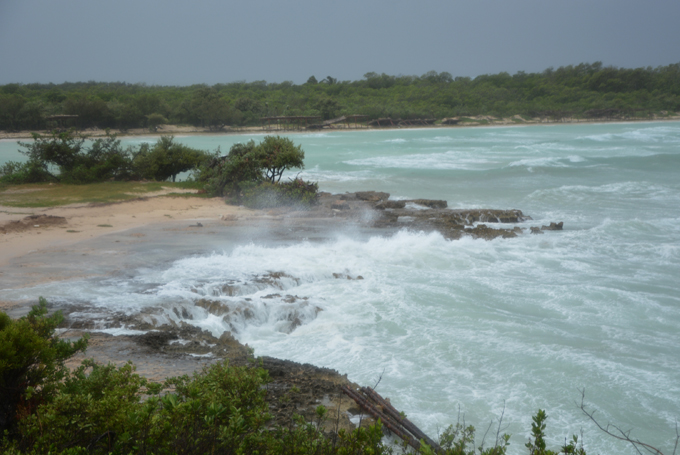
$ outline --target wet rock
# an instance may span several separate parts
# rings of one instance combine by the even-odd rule
[[[357,280],[363,280],[364,278],[360,275],[354,278],[352,277],[348,274],[342,273],[333,273],[333,277],[337,279]]]
[[[171,340],[175,340],[179,338],[177,334],[173,332],[165,331],[151,331],[141,335],[137,335],[136,338],[137,343],[138,343],[154,350],[160,350],[167,346]]]
[[[443,209],[448,208],[447,201],[441,200],[417,199],[412,200],[407,200],[403,202],[408,203],[412,203],[423,206],[435,209]]]
[[[230,307],[222,302],[206,299],[202,299],[195,301],[195,305],[199,307],[203,308],[210,313],[216,316],[222,316],[230,312]]]
[[[361,191],[359,192],[351,193],[347,193],[339,195],[340,200],[349,201],[380,202],[389,199],[390,194],[388,193],[372,191]]]
[[[535,226],[534,227],[530,227],[530,230],[531,234],[543,234],[543,233],[539,227]]]
[[[465,229],[465,233],[469,234],[475,238],[490,240],[494,239],[498,237],[507,238],[512,238],[518,236],[514,231],[505,229],[497,229],[491,228],[483,224],[480,224],[475,227],[470,229]]]
[[[349,210],[350,208],[349,204],[347,202],[340,200],[338,200],[331,204],[331,209],[334,210]]]
[[[406,201],[400,200],[399,201],[395,200],[385,200],[378,202],[375,206],[375,208],[379,210],[392,209],[402,209],[405,207]]]
[[[256,277],[253,281],[257,283],[264,284],[280,289],[284,288],[281,283],[281,279],[286,278],[292,280],[295,284],[300,284],[300,279],[292,276],[284,272],[270,272],[264,275]]]
[[[356,197],[358,200],[370,202],[376,202],[383,201],[389,199],[390,195],[389,193],[372,191],[365,191],[363,192],[356,192]]]
[[[549,226],[545,226],[545,225],[541,227],[541,230],[562,230],[563,228],[563,222],[555,223],[556,222],[551,222]]]

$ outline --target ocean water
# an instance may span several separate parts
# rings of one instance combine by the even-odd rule
[[[481,433],[504,409],[503,426],[512,436],[509,454],[525,453],[532,415],[540,408],[548,411],[548,445],[556,449],[569,435],[582,432],[587,453],[635,453],[632,448],[600,433],[577,406],[584,388],[587,404],[603,424],[612,423],[670,454],[673,449],[676,422],[680,414],[680,123],[647,123],[335,132],[290,135],[306,151],[306,168],[299,177],[319,182],[321,190],[335,192],[374,190],[389,192],[393,198],[447,199],[449,207],[519,209],[534,218],[527,226],[563,221],[565,230],[510,239],[446,241],[439,234],[403,231],[390,235],[352,231],[337,231],[322,238],[275,239],[254,235],[243,241],[205,245],[197,254],[165,247],[162,260],[148,261],[115,277],[58,283],[27,289],[3,289],[7,299],[49,295],[58,301],[86,302],[93,313],[117,311],[133,314],[152,313],[155,323],[184,320],[217,334],[230,329],[257,353],[334,368],[361,384],[372,385],[383,375],[377,390],[433,437],[461,415]],[[193,147],[228,150],[232,143],[262,136],[179,136],[178,140]],[[228,321],[195,304],[199,296],[240,308]],[[7,141],[0,143],[0,162],[13,152]],[[133,144],[153,138],[131,138],[123,142]]]

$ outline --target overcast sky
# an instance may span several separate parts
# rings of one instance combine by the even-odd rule
[[[167,85],[212,84],[243,80],[292,81],[298,85],[314,74],[319,80],[329,75],[340,80],[357,80],[370,71],[395,75],[421,75],[430,70],[450,72],[454,77],[517,71],[536,72],[551,67],[597,61],[620,67],[660,66],[680,62],[680,0],[351,0],[337,1],[315,0],[193,0],[0,0],[0,84],[15,82],[114,81]]]

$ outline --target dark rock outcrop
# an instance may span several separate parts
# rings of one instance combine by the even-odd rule
[[[397,229],[403,228],[426,231],[437,231],[449,239],[457,239],[467,235],[477,238],[492,239],[499,237],[506,238],[516,237],[524,231],[519,226],[498,228],[489,226],[495,223],[516,224],[532,219],[520,210],[478,209],[447,209],[447,201],[423,199],[401,200],[389,200],[389,193],[367,191],[334,195],[327,193],[319,193],[318,204],[310,210],[302,212],[286,213],[282,211],[280,215],[296,218],[331,218],[345,220],[378,228]],[[552,229],[559,230],[561,223],[551,223]],[[422,207],[408,206],[410,202]]]
[[[562,230],[563,228],[563,222],[555,223],[556,222],[551,222],[549,226],[545,226],[545,225],[541,227],[541,230]]]
[[[379,210],[392,209],[402,209],[405,207],[406,201],[402,200],[385,200],[380,202],[375,205],[375,208]]]
[[[360,191],[360,192],[340,194],[340,200],[355,200],[369,202],[378,202],[383,201],[389,199],[390,194],[388,193],[372,191]]]

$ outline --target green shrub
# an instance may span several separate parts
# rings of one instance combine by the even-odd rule
[[[183,145],[174,142],[174,137],[170,136],[163,136],[151,147],[144,143],[137,152],[134,152],[133,166],[135,174],[141,178],[162,181],[170,179],[174,182],[178,174],[184,172],[197,168],[211,156],[206,152]]]
[[[333,438],[328,438],[313,424],[296,415],[292,417],[291,425],[284,427],[273,425],[265,398],[268,373],[260,368],[228,366],[226,362],[215,364],[194,375],[168,379],[164,385],[150,383],[135,373],[131,363],[117,369],[114,365],[102,366],[86,360],[64,383],[50,401],[43,404],[32,414],[20,422],[20,438],[14,444],[5,441],[5,449],[11,449],[18,453],[184,454],[229,453],[343,454],[358,453],[385,454],[390,452],[382,443],[382,432],[380,424],[350,432],[341,431]]]
[[[263,182],[256,185],[245,186],[242,195],[242,203],[247,207],[260,209],[284,206],[292,206],[297,205],[301,208],[308,208],[312,206],[316,203],[318,195],[318,184],[307,182],[297,178],[289,182],[273,184],[268,182]]]
[[[50,173],[45,165],[34,160],[22,163],[10,161],[0,167],[0,182],[8,184],[23,184],[56,181],[57,179]]]
[[[213,196],[239,197],[241,188],[244,184],[262,182],[262,173],[258,162],[251,155],[256,143],[252,140],[245,144],[239,143],[232,146],[228,155],[220,156],[219,148],[211,159],[204,161],[197,171],[195,179],[205,184],[206,193]]]
[[[85,145],[86,136],[76,136],[73,130],[68,131],[53,131],[50,136],[43,136],[36,133],[32,134],[34,141],[30,143],[19,143],[25,150],[19,151],[28,156],[30,165],[45,170],[43,174],[33,173],[37,176],[50,177],[66,183],[89,183],[107,180],[125,180],[130,178],[132,174],[132,162],[129,151],[121,147],[120,140],[107,132],[106,138],[95,139],[89,147]],[[47,171],[52,166],[59,168],[59,176],[51,176]]]
[[[246,206],[262,208],[297,203],[311,206],[316,200],[317,186],[297,179],[289,183],[279,184],[283,171],[293,168],[303,168],[304,152],[289,139],[276,136],[266,136],[261,143],[257,144],[252,140],[244,144],[234,144],[227,156],[219,156],[219,151],[198,170],[196,180],[205,183],[206,192],[213,196],[226,196],[237,202],[242,201]]]
[[[84,350],[87,344],[86,338],[73,342],[58,339],[54,333],[55,328],[60,324],[63,318],[58,312],[48,317],[46,300],[40,297],[38,305],[34,306],[26,317],[13,321],[5,312],[0,312],[0,431],[5,430],[14,431],[18,419],[33,413],[38,405],[48,400],[68,373],[64,362],[77,352]]]

